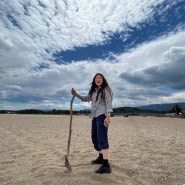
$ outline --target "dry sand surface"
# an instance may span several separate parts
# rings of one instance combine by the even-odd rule
[[[72,166],[72,172],[70,173],[66,170],[64,157],[66,153],[68,136],[69,122],[69,116],[39,115],[10,115],[0,115],[0,185],[76,185],[105,185],[103,184],[125,185],[185,185],[185,119],[148,117],[115,117],[111,118],[111,125],[109,129],[110,155],[110,162],[112,169],[112,173],[100,175],[93,173],[100,165],[91,165],[90,161],[97,157],[97,153],[93,148],[90,137],[91,126],[89,117],[83,116],[73,116],[73,129],[70,150],[70,162]]]

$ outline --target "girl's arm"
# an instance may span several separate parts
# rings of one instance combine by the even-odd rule
[[[106,112],[106,116],[109,117],[110,117],[111,112],[113,112],[112,107],[113,94],[111,89],[106,88],[105,91],[105,100]]]
[[[76,92],[77,91],[72,88],[71,93],[73,95],[74,95],[80,99],[82,99],[80,100],[86,102],[91,101],[91,98],[88,96],[82,96]]]
[[[112,106],[113,94],[111,89],[107,89],[106,87],[105,92],[105,99],[106,113],[106,117],[104,121],[107,127],[108,125],[109,127],[110,121],[110,116],[112,111],[113,113]]]
[[[83,96],[82,96],[76,92],[76,90],[72,88],[71,93],[74,97],[74,95],[83,101]]]

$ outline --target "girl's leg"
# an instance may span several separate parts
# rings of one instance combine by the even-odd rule
[[[108,128],[104,125],[105,115],[103,114],[101,115],[96,118],[97,128],[97,139],[99,148],[101,148],[103,150],[107,150],[109,148],[108,137]],[[106,156],[107,152],[107,151],[104,152]]]
[[[102,148],[103,159],[103,163],[101,167],[97,170],[95,172],[100,174],[105,173],[111,173],[111,168],[108,161],[108,156],[109,158],[108,153],[109,148],[108,137],[108,128],[104,125],[105,115],[99,115],[101,116],[97,117],[97,128],[98,140],[100,148]]]
[[[109,156],[108,155],[108,149],[102,149],[103,159],[108,160]]]
[[[91,137],[93,145],[94,145],[95,150],[97,150],[100,154],[101,152],[101,148],[99,147],[97,133],[97,126],[96,119],[95,117],[92,121],[92,122]]]
[[[103,162],[103,156],[101,148],[99,146],[97,134],[97,124],[96,119],[95,117],[92,121],[92,125],[91,136],[92,142],[94,146],[95,150],[97,150],[99,154],[99,155],[96,159],[91,161],[91,164],[102,164]]]

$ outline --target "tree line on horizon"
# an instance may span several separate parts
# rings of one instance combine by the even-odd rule
[[[179,114],[182,112],[182,108],[177,104],[173,106],[172,109],[171,109],[167,111],[157,111],[137,108],[131,107],[124,107],[114,108],[113,111],[112,115],[121,114],[158,114],[174,113],[178,115]],[[17,114],[38,114],[55,115],[68,115],[70,114],[70,110],[55,110],[57,109],[49,110],[45,110],[29,109],[26,109],[22,110],[14,110],[16,111],[8,110],[0,110],[0,114],[14,113]],[[90,110],[80,110],[78,111],[73,111],[73,114],[76,115],[88,115],[90,114]]]

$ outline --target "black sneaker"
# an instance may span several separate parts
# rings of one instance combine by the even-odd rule
[[[95,173],[102,174],[107,173],[111,173],[111,169],[110,165],[107,167],[106,168],[103,164],[99,169],[95,171]]]
[[[96,159],[91,161],[91,164],[103,164],[103,158],[100,157],[96,158]]]

